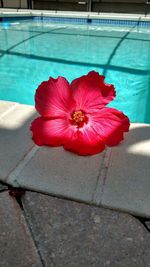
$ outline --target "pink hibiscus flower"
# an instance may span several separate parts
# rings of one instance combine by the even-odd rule
[[[113,108],[105,107],[109,102],[113,100],[116,94],[113,85],[108,85],[104,83],[104,76],[100,75],[96,71],[91,71],[86,75],[73,80],[71,84],[63,77],[59,77],[56,79],[51,78],[47,81],[41,83],[36,92],[35,97],[36,108],[41,116],[34,120],[31,125],[31,129],[34,141],[37,145],[62,146],[66,149],[74,152],[80,155],[90,155],[98,153],[104,150],[105,146],[114,146],[120,143],[123,139],[123,134],[129,130],[129,125],[130,125],[128,117],[121,112]]]

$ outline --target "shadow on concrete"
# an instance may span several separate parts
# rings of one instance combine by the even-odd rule
[[[31,123],[37,115],[36,112],[32,112],[32,111],[28,114],[23,114],[25,110],[18,109],[14,109],[1,119],[0,120],[0,173],[0,177],[5,183],[5,180],[9,175],[13,169],[15,169],[20,162],[25,156],[31,150],[34,145],[33,141],[32,140],[30,129],[30,125]]]

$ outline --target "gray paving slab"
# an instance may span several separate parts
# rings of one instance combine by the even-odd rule
[[[7,192],[2,192],[0,195],[0,252],[0,267],[30,267],[28,266],[36,267],[42,267],[40,260],[32,239],[29,232],[25,221],[20,208],[14,199],[10,198]]]
[[[35,111],[33,107],[24,105],[20,105],[18,104],[10,111],[5,113],[5,116],[2,117],[0,121],[0,178],[2,181],[6,181],[7,177],[9,174],[17,165],[34,145],[32,141],[29,129],[30,123],[34,116]]]
[[[96,199],[96,202],[104,206],[130,212],[134,214],[146,217],[150,217],[150,125],[143,124],[133,124],[131,129],[125,142],[123,142],[120,146],[113,148],[110,160],[110,162],[103,192],[103,195]]]
[[[22,171],[15,176],[15,172],[10,178],[13,183],[13,178],[22,187],[48,193],[78,200],[83,201],[92,201],[93,194],[96,187],[100,169],[101,165],[103,161],[104,153],[90,157],[82,157],[66,151],[62,148],[41,147],[35,154],[31,160],[27,162]]]
[[[132,216],[114,211],[66,200],[48,196],[37,193],[27,192],[23,198],[23,205],[27,220],[30,225],[39,250],[41,254],[45,266],[70,267],[103,267],[107,266],[112,267],[150,267],[150,255],[149,251],[150,245],[150,236],[148,232],[140,222]]]

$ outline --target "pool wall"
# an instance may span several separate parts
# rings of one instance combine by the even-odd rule
[[[145,15],[127,14],[129,15],[121,14],[114,14],[86,12],[68,12],[52,11],[48,11],[24,10],[20,10],[6,11],[2,9],[0,9],[0,21],[3,22],[12,22],[20,20],[20,21],[32,19],[36,21],[52,22],[71,23],[88,24],[86,23],[97,25],[106,25],[127,26],[137,26],[150,27],[150,15]]]
[[[33,20],[37,21],[52,22],[57,23],[55,22],[68,23],[87,24],[100,25],[106,25],[127,26],[133,26],[150,27],[150,15],[145,16],[141,15],[131,15],[133,14],[127,15],[122,14],[116,15],[118,14],[112,14],[108,15],[108,14],[97,13],[93,14],[94,13],[76,12],[57,12],[53,11],[49,12],[35,11],[32,10],[23,12],[24,11],[10,11],[4,11],[0,8],[0,22],[9,22],[29,20],[33,19]]]

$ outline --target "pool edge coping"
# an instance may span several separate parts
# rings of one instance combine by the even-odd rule
[[[74,18],[101,19],[127,20],[131,21],[129,20],[140,21],[138,20],[145,21],[150,21],[150,14],[145,14],[147,15],[141,14],[131,14],[115,13],[111,13],[91,12],[76,12],[70,11],[72,12],[66,11],[60,11],[36,10],[27,10],[19,9],[21,10],[15,9],[9,10],[5,10],[1,8],[0,9],[0,17],[16,17],[14,16],[21,17],[31,16],[39,17],[37,16],[46,17],[51,17],[70,18]]]

